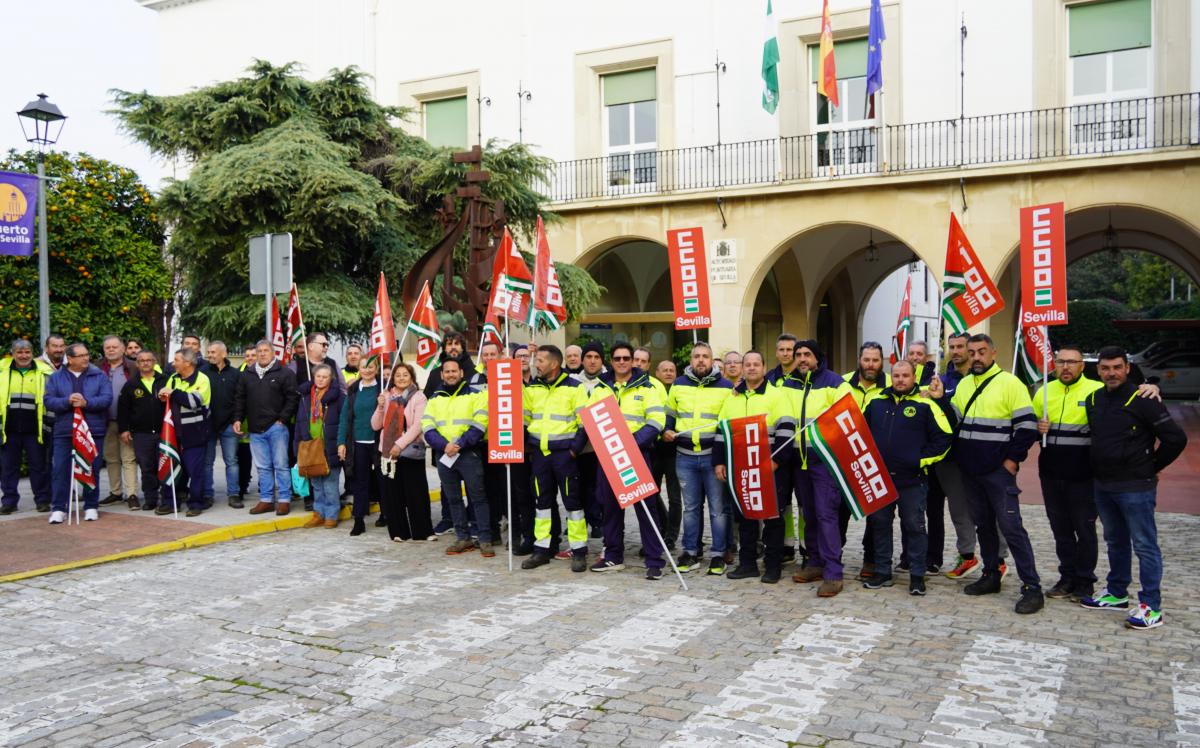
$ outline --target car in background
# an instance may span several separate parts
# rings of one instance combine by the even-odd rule
[[[1128,355],[1131,363],[1140,364],[1153,361],[1162,358],[1167,355],[1186,349],[1193,349],[1198,348],[1194,341],[1176,338],[1154,342],[1142,350]]]
[[[1157,358],[1149,363],[1139,365],[1147,381],[1158,384],[1164,396],[1175,397],[1200,397],[1200,351],[1180,351]]]

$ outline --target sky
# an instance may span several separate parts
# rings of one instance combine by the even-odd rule
[[[156,189],[170,173],[170,166],[162,164],[121,132],[114,117],[104,112],[112,106],[109,89],[157,91],[158,81],[157,13],[141,7],[135,0],[4,0],[6,71],[0,78],[0,107],[14,113],[0,117],[0,152],[28,149],[16,113],[42,92],[68,116],[55,150],[87,153],[134,169],[146,184]]]

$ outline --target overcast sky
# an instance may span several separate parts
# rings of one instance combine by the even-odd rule
[[[119,131],[115,119],[104,111],[112,106],[109,89],[157,91],[158,61],[157,13],[142,8],[135,0],[4,0],[6,71],[0,78],[0,113],[6,110],[11,114],[0,114],[0,152],[27,148],[16,113],[42,92],[68,116],[55,150],[83,152],[133,168],[148,185],[157,188],[168,170]]]

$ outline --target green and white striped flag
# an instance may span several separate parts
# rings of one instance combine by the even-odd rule
[[[780,57],[775,18],[772,9],[771,0],[768,0],[764,36],[761,72],[763,81],[762,106],[768,113],[775,114],[779,101],[778,65]]]

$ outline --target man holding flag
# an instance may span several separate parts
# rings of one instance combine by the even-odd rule
[[[49,524],[62,524],[66,518],[73,477],[75,426],[73,416],[76,409],[80,409],[97,448],[97,455],[92,467],[92,474],[98,476],[109,407],[113,396],[110,380],[100,369],[90,363],[88,348],[82,344],[76,343],[66,347],[65,364],[51,375],[46,384],[45,407],[56,415],[52,433],[53,456],[52,465],[52,509],[49,519]],[[84,519],[92,521],[99,519],[97,490],[94,486],[83,490]]]
[[[153,352],[144,349],[136,356],[137,377],[125,383],[118,397],[118,426],[121,440],[132,444],[141,473],[143,492],[142,511],[156,510],[159,500],[160,488],[158,476],[159,448],[159,432],[162,425],[165,406],[156,394],[166,386],[167,376],[155,371],[157,362]],[[236,485],[229,490],[236,490]]]
[[[961,469],[985,567],[980,579],[963,588],[967,595],[993,594],[1000,592],[1002,575],[997,528],[1006,539],[1022,583],[1021,595],[1015,607],[1016,613],[1031,614],[1043,609],[1044,601],[1030,540],[1021,520],[1016,474],[1037,436],[1037,427],[1028,390],[1015,376],[1000,369],[995,363],[995,348],[992,339],[984,334],[975,334],[967,342],[972,374],[960,381],[952,399],[947,402],[940,378],[930,382],[929,395],[939,403],[957,429],[952,455]]]
[[[211,384],[207,375],[199,370],[197,353],[190,349],[179,349],[174,356],[174,372],[168,379],[164,388],[157,395],[171,411],[172,421],[179,440],[181,466],[188,477],[187,517],[199,516],[204,510],[203,487],[204,464],[210,433],[210,423]],[[177,505],[174,480],[166,487],[170,494],[164,495],[162,509],[166,508],[167,498]]]

